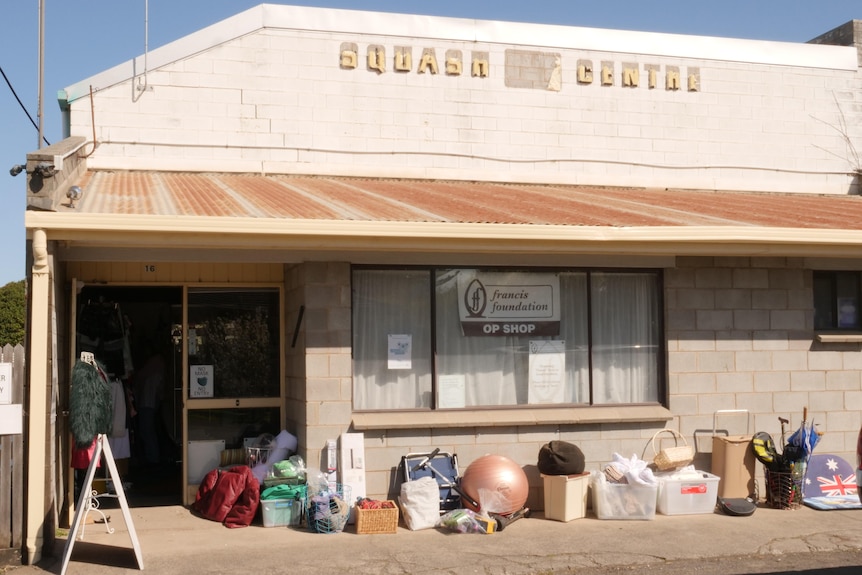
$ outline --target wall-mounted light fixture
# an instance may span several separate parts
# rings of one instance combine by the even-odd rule
[[[40,179],[53,177],[58,171],[53,164],[44,163],[40,163],[28,172],[25,165],[18,164],[12,167],[9,172],[12,177],[16,176],[23,172],[25,172]]]
[[[74,208],[74,202],[79,200],[83,194],[83,190],[78,186],[72,186],[67,190],[66,195],[69,200],[69,204],[67,205],[71,208]]]

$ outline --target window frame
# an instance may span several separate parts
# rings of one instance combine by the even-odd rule
[[[600,267],[552,267],[457,265],[389,265],[355,264],[351,266],[350,284],[351,290],[351,361],[355,362],[355,339],[357,335],[354,323],[354,272],[361,270],[378,270],[429,271],[431,280],[429,288],[431,323],[431,370],[431,389],[432,401],[430,407],[408,408],[358,408],[353,404],[354,414],[421,413],[438,414],[470,412],[475,413],[507,411],[527,412],[534,410],[544,411],[575,410],[587,409],[595,411],[610,412],[633,408],[658,407],[663,415],[669,404],[669,388],[667,370],[667,337],[664,298],[664,274],[661,268]],[[441,408],[437,405],[438,377],[437,320],[437,301],[435,285],[438,271],[455,269],[476,270],[483,273],[586,273],[588,315],[587,326],[589,341],[587,355],[589,359],[588,372],[588,401],[581,403],[494,405]],[[592,272],[609,273],[633,273],[650,274],[655,277],[656,289],[657,350],[655,367],[657,379],[655,400],[636,403],[595,403],[593,373],[592,295],[590,281]],[[355,397],[355,372],[352,366],[352,397]]]
[[[862,272],[853,270],[814,270],[812,276],[812,294],[813,328],[816,333],[833,334],[857,334],[862,332],[862,309],[860,309],[862,302]],[[856,285],[855,302],[855,323],[851,326],[840,326],[839,293],[839,284],[842,277],[847,278],[852,278]],[[824,294],[818,292],[818,286],[821,280],[828,280],[830,292],[828,296],[831,308],[829,314],[830,320],[828,325],[818,324],[818,303]]]

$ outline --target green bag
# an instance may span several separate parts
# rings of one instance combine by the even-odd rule
[[[261,500],[290,499],[301,500],[305,498],[306,494],[306,485],[297,485],[281,484],[265,488],[261,494]]]

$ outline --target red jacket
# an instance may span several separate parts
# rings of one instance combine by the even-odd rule
[[[215,521],[222,522],[227,527],[232,528],[249,526],[254,519],[260,500],[260,490],[259,483],[248,466],[243,465],[225,469],[215,469],[209,472],[200,485],[192,508],[206,518]]]

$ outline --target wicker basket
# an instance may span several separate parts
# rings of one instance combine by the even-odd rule
[[[676,469],[688,465],[693,461],[695,453],[694,448],[690,446],[682,435],[674,430],[670,429],[663,429],[655,433],[652,439],[652,444],[655,455],[654,460],[657,469],[661,471],[666,471]],[[659,450],[656,449],[656,440],[657,436],[665,432],[669,433],[675,438],[675,446]],[[684,445],[679,445],[681,440]]]
[[[355,509],[356,515],[356,532],[359,534],[392,534],[396,533],[399,520],[399,508],[390,500],[385,503],[394,505],[390,508],[370,509],[364,509],[357,505]]]

